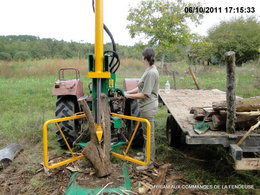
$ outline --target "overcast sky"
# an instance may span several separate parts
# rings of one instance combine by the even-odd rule
[[[41,38],[54,38],[58,40],[85,42],[94,43],[94,15],[92,9],[92,0],[0,0],[0,35],[33,35],[38,36]],[[131,39],[126,28],[127,22],[126,18],[128,14],[129,7],[136,6],[140,0],[104,0],[104,21],[112,33],[116,42],[123,45],[134,45],[134,43],[138,42],[138,39]],[[255,14],[259,20],[260,12],[260,0],[201,0],[204,6],[215,7],[222,7],[222,14],[213,14],[213,13],[205,15],[202,25],[196,27],[191,24],[191,30],[202,35],[206,35],[209,28],[218,24],[220,20],[228,20],[233,17],[236,17],[240,15],[247,16],[251,14],[244,14],[224,13],[224,7],[255,7]],[[198,0],[184,0],[188,2],[198,2]],[[105,37],[105,42],[110,41],[106,35]]]

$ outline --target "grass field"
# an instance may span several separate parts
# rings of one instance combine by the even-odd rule
[[[90,80],[86,78],[87,68],[87,61],[75,59],[67,60],[54,59],[50,60],[17,62],[0,62],[0,148],[3,148],[12,143],[18,143],[22,145],[24,150],[19,156],[20,162],[15,161],[11,166],[15,166],[17,170],[17,174],[29,174],[31,178],[27,182],[27,191],[25,190],[24,194],[35,194],[29,192],[33,191],[37,194],[43,194],[44,190],[53,190],[59,187],[59,182],[51,178],[47,181],[39,177],[36,172],[42,160],[42,139],[41,130],[43,122],[49,119],[55,118],[55,107],[56,97],[51,95],[51,91],[53,84],[57,79],[57,70],[62,67],[72,67],[80,69],[81,73],[81,77],[87,92],[87,85]],[[231,160],[224,149],[220,147],[199,146],[195,147],[186,146],[181,149],[176,149],[168,147],[166,143],[165,132],[165,128],[167,113],[167,109],[161,105],[156,117],[156,132],[157,160],[162,163],[169,162],[173,164],[174,168],[182,173],[190,184],[221,185],[254,185],[255,190],[241,190],[229,189],[209,190],[205,193],[226,194],[255,194],[259,193],[260,183],[260,171],[234,171],[231,164]],[[236,95],[243,97],[260,96],[260,64],[252,63],[236,68]],[[216,88],[221,90],[225,90],[225,66],[191,66],[197,77],[201,88],[206,89],[211,89]],[[131,59],[123,59],[118,73],[117,85],[122,88],[123,78],[139,78],[145,69],[140,61]],[[195,86],[188,72],[188,66],[185,62],[171,63],[167,69],[177,71],[177,89],[183,89],[187,88],[195,90]],[[63,154],[56,143],[54,134],[51,138],[50,149],[53,155]],[[171,74],[167,75],[160,75],[160,87],[163,88],[166,81],[168,79],[173,87],[173,80]],[[73,75],[69,73],[68,78],[73,78]]]

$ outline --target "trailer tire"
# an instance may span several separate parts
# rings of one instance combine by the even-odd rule
[[[167,117],[166,128],[166,136],[169,147],[170,146],[177,148],[181,146],[182,144],[182,133],[181,129],[176,121],[171,114]]]
[[[60,118],[72,116],[75,113],[79,111],[79,107],[76,96],[71,96],[65,95],[67,96],[58,96],[57,99],[56,106],[56,110],[55,115],[56,113],[56,118]],[[72,145],[76,138],[78,128],[80,128],[79,122],[75,120],[69,120],[71,121],[67,121],[59,122],[59,125],[64,135],[67,140],[68,144],[72,147]],[[57,137],[57,139],[62,149],[68,149],[64,140],[61,135],[59,130],[56,131]]]

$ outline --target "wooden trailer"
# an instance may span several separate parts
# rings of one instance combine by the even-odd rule
[[[189,114],[192,107],[211,107],[213,102],[221,101],[226,99],[226,93],[222,91],[216,89],[208,90],[193,90],[189,89],[177,90],[171,90],[170,93],[166,93],[162,88],[159,92],[160,99],[166,106],[170,114],[167,119],[166,136],[167,136],[168,144],[172,146],[177,147],[184,143],[191,145],[197,145],[201,144],[212,145],[221,145],[226,148],[229,148],[230,154],[234,160],[234,168],[237,170],[260,170],[260,158],[245,158],[243,153],[260,153],[260,136],[259,132],[252,132],[248,138],[238,147],[237,143],[247,131],[237,131],[233,134],[230,134],[223,130],[221,131],[216,131],[208,130],[205,134],[200,134],[196,133],[193,129],[193,125],[199,122],[193,118],[193,114]]]

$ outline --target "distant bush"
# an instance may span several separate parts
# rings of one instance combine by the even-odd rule
[[[260,22],[254,17],[245,18],[241,17],[239,18],[234,18],[229,21],[223,21],[217,26],[212,27],[208,32],[207,40],[213,44],[214,51],[214,55],[223,61],[224,61],[224,54],[228,51],[236,51],[236,64],[239,65],[248,61],[258,59],[259,54],[258,53],[260,38]]]
[[[14,56],[14,60],[19,61],[24,61],[31,58],[31,57],[28,52],[24,51],[21,51],[17,52]]]
[[[12,60],[12,56],[8,53],[4,52],[0,52],[0,60],[11,61]]]

